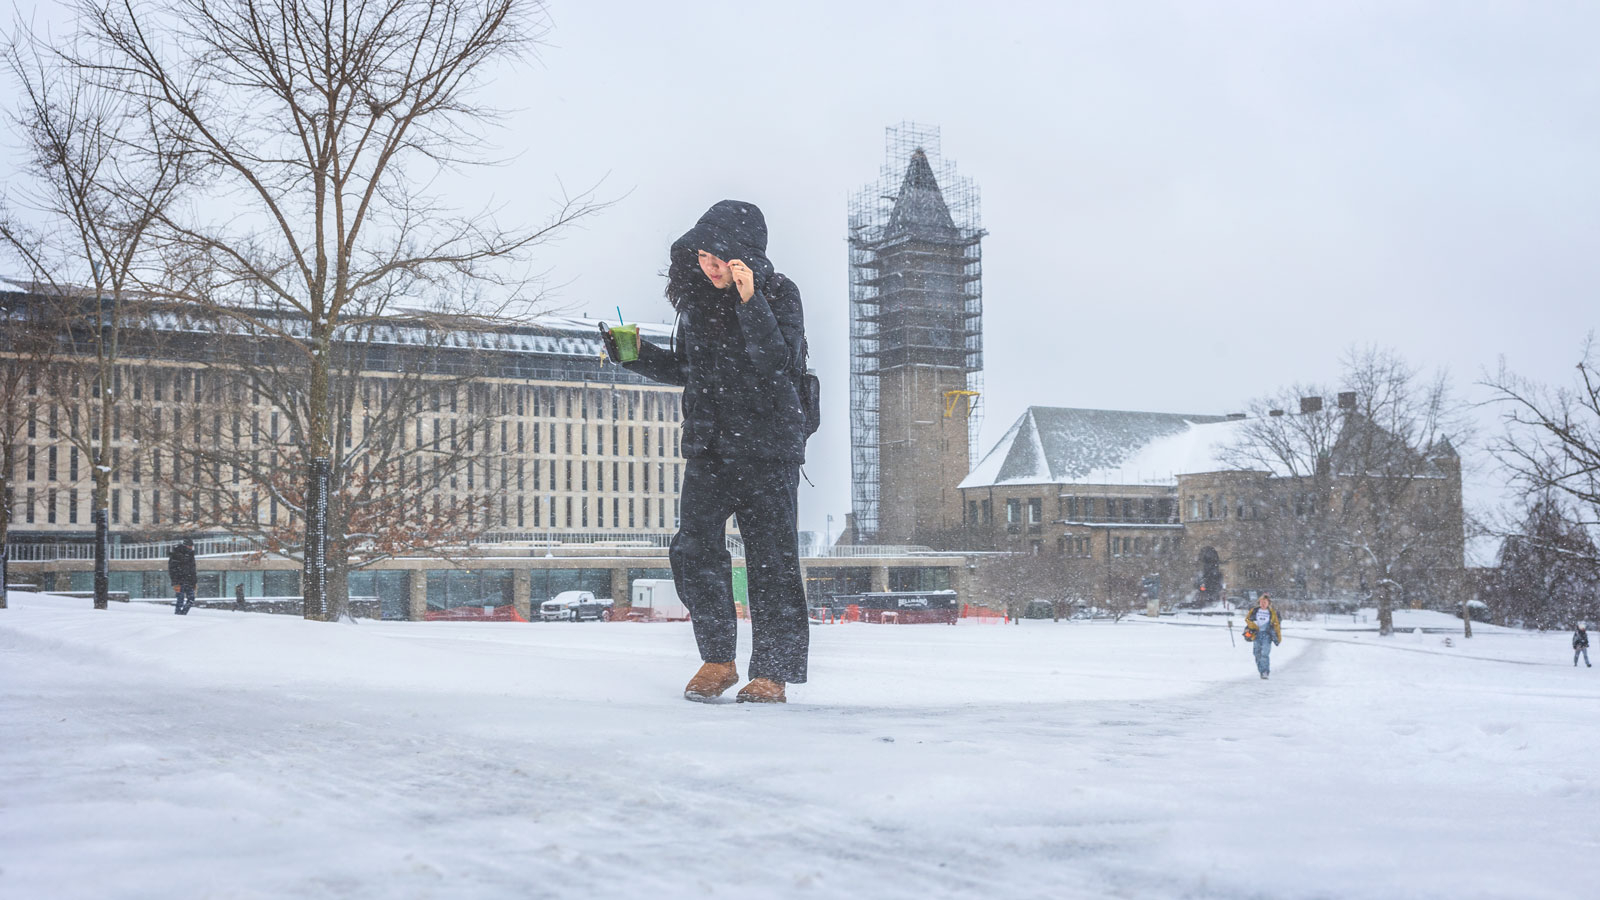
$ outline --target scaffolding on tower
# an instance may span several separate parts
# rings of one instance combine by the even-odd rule
[[[959,249],[959,269],[951,288],[961,308],[958,335],[906,328],[895,335],[892,350],[901,359],[942,354],[941,359],[965,372],[969,461],[979,459],[978,437],[982,418],[982,238],[980,193],[972,179],[958,175],[954,163],[942,159],[939,127],[905,122],[886,128],[886,155],[879,177],[851,197],[848,214],[848,239],[850,259],[850,401],[852,500],[857,536],[864,542],[874,542],[879,529],[880,370],[889,347],[883,346],[883,319],[879,305],[886,292],[879,256],[894,254],[903,274],[949,275],[945,272],[905,270],[905,222],[896,222],[894,214],[915,157],[926,166],[937,186],[930,194],[946,207],[953,230],[946,243]]]

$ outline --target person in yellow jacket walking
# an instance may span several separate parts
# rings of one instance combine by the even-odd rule
[[[1272,606],[1268,595],[1264,593],[1259,596],[1258,606],[1247,614],[1246,619],[1245,638],[1253,644],[1254,656],[1261,679],[1268,679],[1270,672],[1270,655],[1272,647],[1281,643],[1281,630],[1280,617],[1276,608]]]

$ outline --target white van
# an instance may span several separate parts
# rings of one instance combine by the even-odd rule
[[[688,609],[679,597],[673,581],[669,579],[637,579],[632,584],[631,590],[632,606],[629,619],[649,621],[687,621],[690,617]]]

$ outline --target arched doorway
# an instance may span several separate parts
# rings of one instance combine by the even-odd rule
[[[1200,592],[1204,606],[1222,602],[1224,598],[1224,582],[1220,555],[1214,547],[1206,546],[1199,551],[1197,562],[1199,573],[1197,579],[1197,587]]]

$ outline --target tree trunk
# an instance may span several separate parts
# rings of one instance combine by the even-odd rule
[[[94,551],[93,609],[108,610],[109,592],[109,504],[111,475],[110,466],[111,424],[113,406],[110,381],[103,365],[99,376],[101,413],[99,423],[99,433],[93,436],[95,451],[91,456],[94,461],[93,511],[90,517],[97,523]]]
[[[318,322],[313,325],[309,381],[307,434],[304,441],[307,452],[307,484],[305,494],[306,537],[303,558],[303,615],[306,619],[329,621],[326,594],[327,509],[329,480],[327,476],[331,441],[329,430],[329,351],[331,344],[331,326]]]
[[[1386,578],[1380,581],[1378,593],[1378,620],[1380,636],[1388,636],[1393,634],[1393,608],[1392,583]]]
[[[15,491],[12,478],[15,461],[15,443],[9,433],[5,437],[4,446],[0,450],[4,460],[0,460],[0,609],[5,609],[8,605],[6,585],[8,578],[8,555],[6,550],[12,501]],[[14,411],[14,407],[8,403],[8,416]],[[0,427],[9,428],[14,427],[10,421]]]
[[[108,563],[109,525],[106,507],[98,506],[91,511],[91,519],[95,527],[93,583],[93,609],[104,610],[108,608],[109,592],[109,570]]]
[[[1468,639],[1472,638],[1472,625],[1470,615],[1470,602],[1463,598],[1461,615],[1464,628],[1464,637]]]
[[[327,606],[326,621],[338,621],[350,610],[348,585],[349,567],[344,545],[341,543],[330,548],[329,553],[330,558],[327,567],[327,576],[325,602]]]
[[[309,463],[307,475],[306,531],[303,558],[303,615],[306,619],[328,621],[327,595],[328,575],[328,504],[329,496],[328,461],[326,457],[315,457]]]

